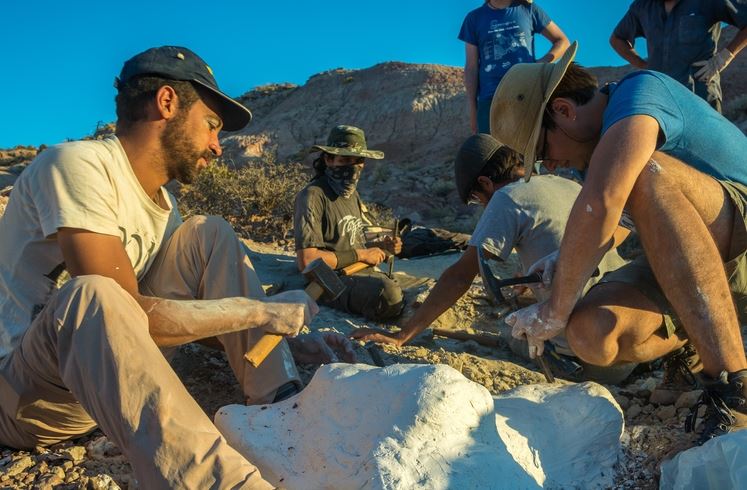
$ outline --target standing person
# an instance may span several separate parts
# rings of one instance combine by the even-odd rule
[[[534,34],[540,33],[551,42],[552,46],[548,53],[537,61],[542,62],[552,62],[561,56],[569,44],[567,37],[542,9],[530,0],[486,0],[482,6],[468,13],[463,22],[458,38],[465,43],[466,55],[464,78],[472,133],[490,133],[489,122],[490,105],[494,91],[503,76],[514,63],[535,62]]]
[[[251,119],[249,110],[220,91],[210,68],[192,50],[167,45],[142,52],[126,62],[116,82],[117,122],[115,136],[99,141],[68,142],[45,150],[30,164],[17,181],[0,224],[0,444],[24,450],[52,444],[89,433],[98,426],[126,455],[142,488],[272,488],[255,467],[230,446],[177,378],[160,349],[217,335],[249,403],[269,403],[297,393],[301,386],[294,362],[326,361],[336,357],[330,346],[352,360],[350,346],[342,336],[318,336],[284,342],[256,370],[243,360],[243,353],[266,332],[293,336],[317,312],[316,304],[300,290],[265,299],[259,280],[240,242],[224,219],[196,216],[182,223],[173,197],[163,186],[173,178],[188,184],[198,171],[221,154],[218,131],[242,129]]]
[[[515,152],[500,144],[488,134],[477,134],[469,137],[460,148],[455,159],[455,182],[461,202],[477,201],[485,208],[470,240],[469,245],[458,261],[445,270],[423,303],[408,320],[402,323],[401,330],[394,333],[374,328],[359,328],[351,333],[352,338],[365,341],[372,341],[402,346],[409,342],[424,330],[466,293],[479,271],[478,249],[482,247],[504,262],[516,248],[523,271],[528,271],[534,263],[559,248],[569,213],[581,187],[576,182],[553,175],[534,176],[529,183],[522,182],[525,172],[523,161]],[[607,368],[585,365],[583,376],[608,383],[621,382],[636,367],[632,362]],[[600,274],[588,281],[587,288],[593,287],[605,273],[622,265],[624,261],[613,248],[607,253],[600,266]],[[551,340],[560,353],[575,356],[561,335]],[[617,239],[621,242],[627,235],[627,230],[621,229]],[[538,297],[546,296],[546,290],[536,290]],[[568,373],[554,373],[560,377]]]
[[[689,337],[702,361],[703,402],[708,407],[700,441],[747,427],[747,364],[735,306],[744,308],[747,289],[747,136],[693,93],[666,74],[639,70],[600,90],[595,76],[572,62],[578,45],[574,43],[558,63],[545,65],[523,64],[511,68],[498,87],[491,110],[491,131],[496,138],[522,154],[528,167],[541,160],[547,168],[572,167],[584,173],[584,185],[571,211],[559,253],[539,267],[552,282],[551,298],[509,316],[515,337],[526,335],[541,351],[542,341],[564,331],[571,347],[587,363],[604,366],[622,360],[644,362],[679,349]],[[612,243],[615,230],[622,218],[637,229],[646,257],[620,268],[616,282],[597,286],[579,301],[583,286]]]
[[[310,183],[296,195],[294,219],[294,233],[298,267],[301,272],[314,259],[321,258],[333,269],[338,270],[357,262],[363,262],[373,267],[382,263],[389,255],[401,252],[402,240],[389,237],[374,243],[366,243],[364,232],[366,227],[372,224],[365,215],[363,203],[356,189],[367,158],[384,159],[384,152],[368,149],[363,130],[349,125],[338,125],[331,130],[325,145],[316,145],[311,148],[321,153],[314,162],[315,175]],[[342,295],[327,305],[341,310],[362,315],[371,320],[385,320],[398,316],[404,307],[403,294],[398,284],[380,271],[370,268],[354,275],[341,277],[346,286]]]
[[[722,95],[719,75],[747,44],[747,6],[742,2],[727,0],[635,0],[615,28],[610,38],[610,44],[621,57],[637,68],[655,70],[667,74],[707,101],[721,113]],[[722,22],[735,26],[740,29],[732,41],[724,48],[717,50]],[[634,49],[635,40],[638,36],[646,39],[648,57],[645,61]]]

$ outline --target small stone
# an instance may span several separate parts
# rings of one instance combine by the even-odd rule
[[[41,476],[36,483],[35,488],[41,490],[52,490],[56,486],[63,484],[63,480],[59,476],[54,473],[48,473]]]
[[[45,473],[48,469],[48,464],[46,461],[42,461],[33,466],[29,471],[29,473]]]
[[[63,457],[70,460],[74,462],[78,462],[82,460],[86,455],[86,451],[85,447],[81,446],[73,446],[63,450],[62,453]]]
[[[29,456],[24,456],[12,462],[5,470],[5,474],[9,476],[14,476],[26,470],[34,465],[33,459]]]
[[[664,422],[675,417],[676,413],[676,408],[671,405],[664,405],[666,406],[661,406],[657,409],[655,413],[658,419]]]
[[[62,467],[58,466],[54,466],[50,468],[50,473],[58,477],[58,478],[61,482],[65,477],[65,473]]]
[[[658,382],[656,378],[648,378],[640,384],[639,389],[642,390],[648,390],[649,392],[653,392],[656,388],[658,384]]]
[[[626,414],[631,420],[641,414],[642,410],[640,405],[634,403],[634,404],[630,405],[630,406],[626,412]]]
[[[615,395],[614,397],[621,409],[625,410],[629,408],[631,404],[630,399],[627,397],[623,395]]]
[[[91,490],[109,490],[114,488],[118,489],[119,487],[113,480],[110,476],[105,474],[103,474],[94,476],[89,479],[87,484],[87,488]]]
[[[654,411],[654,407],[652,405],[648,404],[641,407],[643,413],[648,414],[652,413]]]
[[[675,403],[679,396],[681,392],[663,389],[656,389],[651,395],[649,399],[650,403],[657,405],[671,405]]]
[[[702,390],[693,390],[695,391],[686,392],[682,393],[678,398],[675,403],[675,408],[692,408],[696,404],[702,393]]]
[[[34,474],[27,474],[25,478],[23,479],[23,483],[26,485],[31,485],[34,481],[36,479],[36,475]]]

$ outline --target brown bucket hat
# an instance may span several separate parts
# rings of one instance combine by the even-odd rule
[[[574,41],[559,60],[554,63],[525,63],[514,65],[502,79],[493,97],[490,110],[490,126],[491,134],[496,140],[524,156],[525,165],[525,181],[529,181],[536,160],[537,148],[543,114],[550,97],[560,82],[574,58],[578,47],[578,42]]]
[[[338,125],[332,129],[328,137],[326,145],[314,145],[310,151],[323,151],[330,154],[344,156],[357,156],[379,160],[384,158],[384,153],[376,150],[369,150],[366,143],[364,131],[359,128],[347,125]]]

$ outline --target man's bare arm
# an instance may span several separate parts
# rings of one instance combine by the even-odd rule
[[[113,279],[135,299],[148,316],[150,333],[158,346],[171,346],[221,334],[238,331],[248,328],[263,328],[268,332],[289,335],[296,334],[313,312],[308,310],[310,300],[303,292],[295,292],[288,299],[291,303],[280,303],[242,298],[229,298],[214,300],[202,300],[180,301],[144,296],[139,293],[137,281],[133,268],[119,238],[114,236],[95,233],[80,229],[62,228],[58,231],[57,237],[68,271],[72,276],[99,275]]]
[[[303,271],[306,266],[315,259],[320,258],[332,269],[336,270],[338,266],[337,256],[334,252],[317,248],[312,247],[301,249],[296,252],[297,258],[297,266],[299,271]],[[381,247],[371,247],[367,248],[355,249],[357,260],[371,265],[378,265],[386,258],[387,254]]]
[[[605,253],[610,247],[625,205],[638,177],[649,161],[656,148],[659,126],[655,119],[643,115],[626,118],[613,125],[604,135],[593,153],[583,187],[572,209],[561,244],[560,255],[553,280],[550,304],[554,318],[568,319],[585,284]]]
[[[610,38],[609,42],[613,49],[624,59],[634,66],[640,69],[647,69],[648,66],[647,61],[642,58],[637,52],[632,44],[626,40],[618,37],[613,34]]]
[[[403,324],[400,336],[402,343],[406,343],[430,326],[436,319],[459,300],[469,289],[479,271],[476,248],[470,245],[458,261],[444,271],[424,302],[416,311],[414,315]]]
[[[738,31],[734,38],[732,40],[726,47],[735,57],[747,46],[747,26]]]
[[[410,319],[403,323],[401,330],[394,334],[379,329],[365,328],[358,329],[351,334],[352,338],[361,340],[404,345],[426,329],[442,314],[455,303],[460,297],[466,293],[479,271],[476,248],[470,245],[458,261],[445,270],[424,302]]]
[[[546,55],[539,59],[538,62],[552,62],[560,58],[565,52],[570,45],[570,43],[567,37],[559,27],[552,20],[541,33],[552,45],[551,48]]]

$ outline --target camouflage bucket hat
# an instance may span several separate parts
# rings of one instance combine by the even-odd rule
[[[310,151],[323,151],[330,154],[344,156],[357,156],[379,160],[384,158],[384,153],[380,151],[372,150],[367,149],[364,131],[356,127],[345,125],[339,125],[332,129],[328,137],[326,145],[314,145]]]
[[[493,97],[490,110],[490,134],[497,140],[523,156],[526,171],[525,180],[529,180],[536,160],[537,146],[544,112],[550,97],[559,84],[575,56],[579,43],[575,40],[556,63],[525,63],[514,65],[503,77]]]

